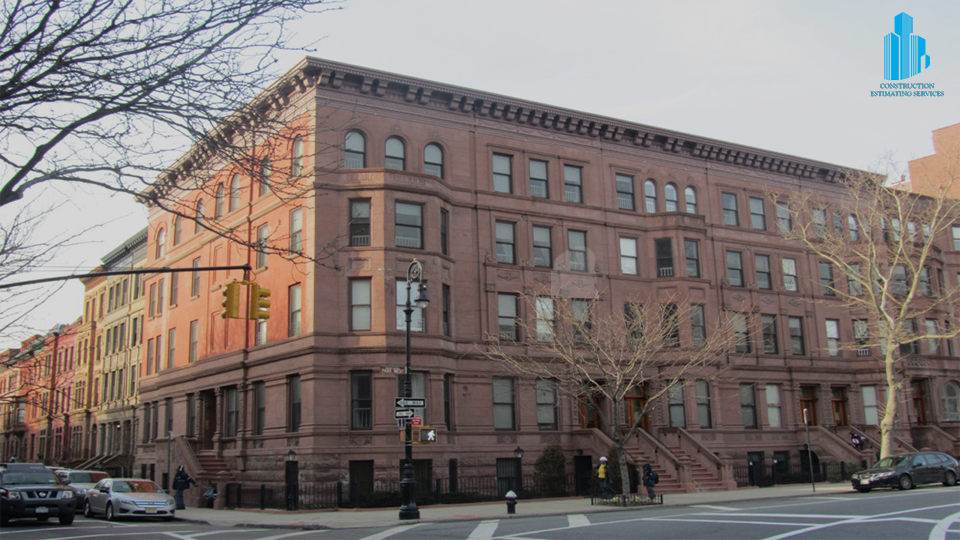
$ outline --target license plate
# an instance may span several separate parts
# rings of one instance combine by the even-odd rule
[[[159,511],[155,508],[147,508],[145,511],[145,513],[150,514],[155,514]]]
[[[863,485],[868,485],[870,484],[870,480],[862,480],[861,483]]]
[[[49,513],[49,509],[46,507],[37,507],[35,511],[36,514],[45,514]]]

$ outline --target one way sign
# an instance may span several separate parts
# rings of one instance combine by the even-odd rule
[[[395,419],[412,419],[415,415],[415,411],[412,409],[395,409]]]
[[[398,409],[403,408],[424,408],[426,405],[424,398],[409,398],[399,397],[395,399],[395,405]]]

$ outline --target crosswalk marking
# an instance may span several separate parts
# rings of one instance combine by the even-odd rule
[[[481,521],[475,528],[468,537],[467,540],[487,540],[492,539],[498,526],[499,520],[487,520],[485,521]]]
[[[692,507],[699,508],[704,508],[716,510],[727,511],[735,511],[739,508],[723,506],[709,505],[692,505]]]
[[[383,540],[401,532],[410,530],[415,527],[422,525],[422,523],[418,523],[414,524],[404,525],[382,531],[379,533],[365,537],[359,540]]]
[[[571,514],[567,516],[568,520],[569,527],[571,528],[588,526],[592,524],[587,517],[583,514]]]

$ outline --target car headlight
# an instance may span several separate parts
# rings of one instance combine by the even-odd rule
[[[74,492],[70,490],[65,490],[60,492],[59,497],[61,499],[69,499],[74,497]]]
[[[9,500],[21,499],[21,493],[17,492],[11,492],[4,490],[0,490],[0,498],[3,498]]]

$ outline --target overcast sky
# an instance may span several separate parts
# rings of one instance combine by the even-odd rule
[[[931,131],[960,121],[960,1],[825,0],[600,0],[582,1],[486,0],[478,3],[443,0],[348,0],[341,11],[307,16],[291,29],[298,45],[321,38],[310,52],[291,52],[279,59],[278,74],[290,68],[306,54],[341,62],[437,81],[837,164],[874,170],[887,154],[904,170],[906,161],[933,153]],[[103,256],[146,225],[145,212],[127,199],[92,193],[85,196],[70,194],[69,206],[49,226],[76,229],[79,223],[105,224],[91,233],[88,243],[58,260],[52,275],[70,268],[93,269]],[[926,39],[930,68],[903,82],[933,83],[943,97],[870,97],[884,82],[884,36],[894,30],[894,17],[904,11],[914,18],[914,33]],[[75,319],[81,314],[83,290],[79,283],[70,283],[33,318],[40,330]],[[15,346],[15,342],[0,336],[0,347]]]

